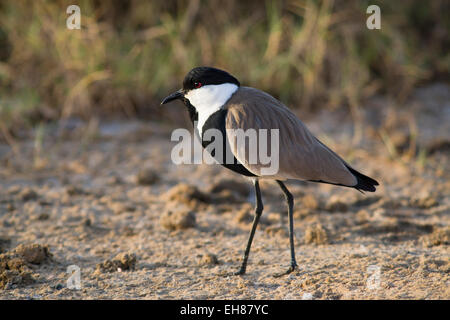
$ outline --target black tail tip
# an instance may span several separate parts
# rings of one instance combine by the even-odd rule
[[[375,192],[376,191],[376,187],[374,187],[379,185],[379,184],[376,180],[365,175],[364,175],[350,167],[347,167],[350,171],[356,178],[357,180],[357,184],[353,187],[359,191]]]

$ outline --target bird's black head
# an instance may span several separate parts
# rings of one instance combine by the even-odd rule
[[[183,88],[173,93],[164,99],[160,104],[164,104],[177,99],[184,99],[184,97],[189,91],[197,89],[207,85],[218,85],[227,83],[231,83],[240,86],[240,84],[238,80],[227,72],[222,70],[210,67],[197,67],[188,72],[188,73],[185,77],[183,83]]]
[[[227,72],[222,70],[210,67],[196,67],[189,72],[185,77],[183,83],[183,90],[186,92],[190,90],[196,89],[206,85],[217,85],[227,83],[231,83],[241,86],[238,80]]]

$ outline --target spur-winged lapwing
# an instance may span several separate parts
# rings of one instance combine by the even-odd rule
[[[203,134],[209,129],[218,129],[224,136],[223,143],[233,154],[235,160],[231,163],[222,163],[225,167],[240,174],[252,178],[256,195],[256,204],[254,220],[245,251],[242,264],[237,274],[245,274],[247,262],[254,234],[263,210],[263,205],[259,183],[260,178],[270,178],[276,180],[285,195],[288,207],[290,248],[291,254],[291,264],[286,274],[292,272],[297,266],[295,257],[293,231],[293,196],[282,181],[289,179],[296,179],[330,184],[354,188],[360,191],[375,192],[377,181],[357,171],[330,149],[318,140],[306,127],[285,105],[265,92],[249,87],[242,87],[237,79],[225,71],[209,67],[198,67],[191,70],[185,77],[182,88],[165,98],[160,104],[164,104],[177,99],[182,100],[187,108],[191,119],[205,149],[212,142],[203,140]],[[230,129],[240,129],[244,130],[253,129],[278,129],[279,139],[279,168],[277,174],[267,177],[260,174],[261,165],[257,163],[251,163],[237,151],[236,141],[227,134]]]

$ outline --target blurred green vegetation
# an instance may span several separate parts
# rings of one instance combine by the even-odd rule
[[[450,61],[450,25],[448,1],[424,1],[416,0],[394,1],[316,1],[298,0],[276,1],[201,0],[129,1],[85,1],[77,2],[81,9],[81,30],[67,30],[66,25],[66,8],[74,1],[0,1],[0,128],[3,133],[44,120],[55,120],[75,115],[88,118],[94,115],[126,115],[131,117],[143,112],[157,116],[159,111],[152,113],[164,95],[179,87],[186,72],[195,66],[208,65],[225,69],[238,77],[244,85],[254,86],[267,91],[286,102],[292,108],[301,108],[311,111],[317,108],[360,107],[365,99],[378,93],[387,94],[402,102],[416,86],[429,81],[448,80]],[[381,6],[381,30],[367,30],[366,25],[366,9],[371,3]]]

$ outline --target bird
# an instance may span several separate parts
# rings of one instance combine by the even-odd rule
[[[203,147],[206,148],[211,142],[204,139],[205,132],[209,129],[217,129],[224,135],[223,146],[233,153],[233,161],[221,163],[224,167],[248,178],[253,182],[256,198],[254,216],[252,226],[245,249],[241,265],[235,275],[242,275],[246,273],[247,265],[253,238],[263,211],[263,204],[259,182],[262,178],[275,180],[284,194],[288,210],[290,253],[290,266],[286,272],[281,272],[278,276],[291,273],[298,268],[295,255],[293,214],[294,198],[284,183],[287,180],[300,180],[353,188],[361,192],[375,192],[379,182],[359,172],[313,135],[298,117],[287,107],[281,102],[266,92],[250,87],[242,86],[237,78],[226,71],[212,67],[203,66],[194,68],[188,72],[183,81],[182,88],[164,98],[160,104],[163,105],[175,100],[181,100],[187,108],[191,121]],[[279,166],[277,174],[270,176],[261,175],[261,163],[250,163],[247,158],[238,152],[238,147],[228,132],[234,129],[240,129],[244,130],[253,129],[278,129],[279,139]]]

